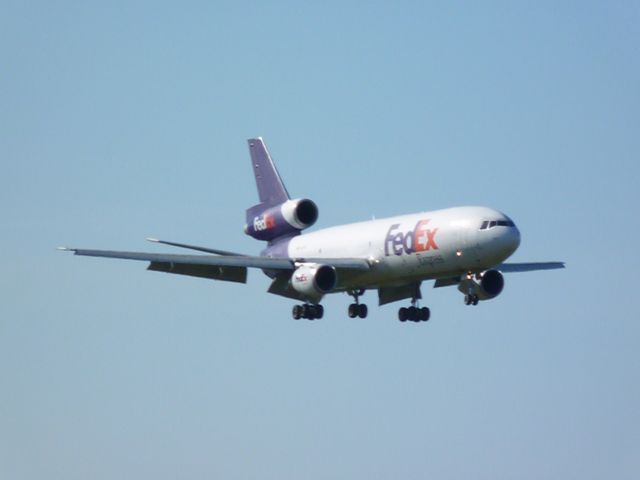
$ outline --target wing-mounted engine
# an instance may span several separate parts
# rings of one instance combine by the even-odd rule
[[[502,273],[497,270],[489,270],[473,277],[465,276],[459,283],[458,288],[465,296],[465,303],[468,305],[477,305],[479,300],[488,300],[494,298],[500,294],[504,287],[504,278]]]
[[[335,268],[327,265],[311,264],[303,264],[294,271],[291,278],[291,286],[306,299],[314,303],[318,303],[324,295],[330,292],[335,288],[337,281],[337,276]]]
[[[245,233],[255,239],[269,241],[282,237],[297,235],[303,230],[313,225],[318,220],[318,209],[315,203],[308,199],[293,199],[274,206],[267,207],[262,203],[250,208],[246,212],[246,218]]]

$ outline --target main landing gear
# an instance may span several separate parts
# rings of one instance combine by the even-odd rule
[[[365,290],[363,289],[348,291],[349,295],[354,297],[355,303],[350,304],[348,308],[348,315],[350,318],[354,318],[358,317],[361,318],[366,318],[368,314],[368,308],[366,304],[359,304],[359,296],[363,295]]]
[[[308,304],[304,304],[302,305],[295,305],[292,310],[292,315],[295,320],[302,318],[310,320],[321,319],[324,314],[324,306],[317,304],[318,305]]]
[[[428,321],[430,317],[430,309],[427,307],[423,307],[421,308],[417,306],[417,299],[414,298],[411,303],[411,307],[403,307],[399,309],[398,314],[398,319],[402,322],[406,322],[407,320],[415,322]]]

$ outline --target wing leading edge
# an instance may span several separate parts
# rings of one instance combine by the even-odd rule
[[[370,268],[369,262],[365,259],[351,258],[341,258],[333,259],[270,257],[239,255],[194,255],[117,251],[69,248],[60,248],[63,250],[72,251],[75,255],[151,262],[148,267],[149,270],[236,282],[245,283],[247,275],[247,268],[256,268],[265,270],[286,271],[294,271],[300,263],[319,263],[331,266],[337,269],[354,270],[366,270]]]
[[[565,262],[532,262],[530,263],[504,263],[497,266],[496,269],[503,272],[507,273],[518,272],[524,272],[544,270],[561,269],[565,268]]]

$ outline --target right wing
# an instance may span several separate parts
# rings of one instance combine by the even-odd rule
[[[149,270],[221,280],[245,283],[247,275],[247,268],[256,268],[275,271],[292,272],[302,263],[319,263],[332,266],[337,269],[356,270],[365,270],[370,268],[369,262],[365,259],[351,258],[337,258],[333,259],[272,257],[250,256],[237,254],[229,255],[193,255],[117,251],[67,248],[61,248],[61,250],[72,251],[75,255],[132,260],[151,262],[148,267]]]
[[[263,269],[292,270],[295,268],[292,260],[287,258],[279,258],[252,256],[224,255],[198,255],[151,253],[84,249],[65,248],[64,250],[72,251],[75,255],[133,260],[154,262],[155,263],[169,263],[185,265],[194,265],[224,267],[226,266],[259,268]]]

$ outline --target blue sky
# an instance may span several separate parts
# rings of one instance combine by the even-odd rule
[[[635,478],[640,468],[640,333],[635,292],[639,237],[640,11],[637,2],[477,2],[448,5],[432,2],[263,2],[4,2],[0,7],[0,163],[0,208],[4,257],[0,286],[0,477],[9,479],[206,478],[252,479],[397,478]],[[510,275],[502,295],[473,309],[465,307],[457,290],[422,288],[433,319],[427,324],[399,324],[395,305],[372,309],[367,321],[346,319],[347,295],[329,296],[323,321],[292,321],[289,300],[265,294],[269,280],[253,271],[246,286],[146,272],[142,263],[80,258],[55,251],[56,245],[168,252],[144,241],[146,235],[255,253],[263,246],[242,234],[245,209],[257,201],[245,139],[264,136],[292,195],[312,198],[320,206],[320,226],[456,205],[479,204],[499,208],[514,218],[524,237],[515,261],[565,260],[566,271]],[[374,307],[374,293],[362,298]]]

